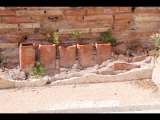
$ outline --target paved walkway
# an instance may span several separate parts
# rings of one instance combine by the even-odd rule
[[[0,113],[50,113],[103,113],[126,112],[134,112],[139,111],[137,112],[148,111],[146,112],[152,111],[159,112],[156,110],[160,110],[160,93],[158,89],[157,91],[157,86],[150,80],[134,80],[136,81],[114,82],[101,83],[91,84],[65,85],[53,86],[48,85],[41,87],[27,87],[8,89],[0,89]]]
[[[54,106],[44,110],[38,111],[34,111],[34,113],[160,113],[160,102],[153,102],[140,104],[126,105],[120,105],[118,101],[99,101],[101,102],[93,101],[84,101],[82,102],[78,101],[74,101],[76,102],[68,103],[63,103],[55,105]]]

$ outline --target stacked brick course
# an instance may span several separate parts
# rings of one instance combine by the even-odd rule
[[[52,32],[57,31],[59,32],[61,42],[68,43],[73,39],[71,32],[72,30],[77,29],[82,31],[82,36],[80,37],[84,40],[93,40],[93,41],[109,28],[113,29],[112,35],[116,38],[118,43],[131,42],[131,41],[140,42],[147,42],[151,40],[150,35],[157,32],[160,28],[160,7],[90,7],[69,7],[71,6],[63,7],[23,7],[5,7],[1,6],[0,9],[0,47],[1,55],[6,56],[6,60],[10,61],[10,64],[19,65],[18,48],[19,43],[23,42],[27,42],[42,43],[47,42],[44,36],[44,31],[45,27],[50,26],[52,31]],[[8,47],[11,43],[18,44],[17,47],[9,48]],[[2,47],[6,42],[6,48]]]

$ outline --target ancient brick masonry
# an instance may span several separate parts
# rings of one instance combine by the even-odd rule
[[[71,6],[65,7],[37,7],[39,6],[31,7],[8,7],[0,6],[0,43],[16,43],[18,44],[22,42],[37,43],[45,43],[47,42],[44,36],[44,31],[45,27],[50,26],[52,31],[58,31],[59,33],[61,43],[69,43],[72,39],[71,30],[78,29],[82,31],[81,39],[85,41],[92,40],[90,41],[95,41],[97,37],[98,37],[109,28],[113,29],[112,35],[116,38],[118,43],[131,42],[131,41],[140,42],[147,42],[151,40],[150,35],[157,32],[160,26],[160,11],[159,7],[100,7],[69,7]],[[16,53],[15,57],[6,57],[7,60],[10,61],[10,64],[20,64],[17,62],[15,60],[19,61]],[[13,51],[17,51],[18,47],[13,49],[8,49],[3,48],[3,52]]]

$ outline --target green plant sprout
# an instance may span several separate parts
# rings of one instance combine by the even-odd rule
[[[160,34],[156,33],[157,34],[154,34],[150,36],[152,39],[155,45],[156,49],[160,49]]]
[[[158,57],[159,56],[160,46],[160,34],[157,33],[150,36],[152,39],[153,44],[154,42],[155,48],[156,49],[149,51],[149,53],[150,56]]]
[[[59,37],[57,32],[54,32],[53,35],[53,42],[57,45],[59,45],[60,44]]]
[[[0,62],[1,64],[4,58],[3,56],[0,56]]]
[[[117,39],[111,36],[112,29],[110,28],[101,36],[103,37],[97,38],[98,41],[102,41],[111,43],[112,46],[116,46],[117,45],[116,40]]]
[[[45,74],[47,71],[47,67],[46,67],[42,65],[41,64],[39,61],[36,61],[34,65],[35,65],[33,70],[31,71],[29,75],[34,77],[35,78],[41,79],[44,73]]]
[[[2,67],[3,66],[3,62],[4,58],[3,56],[0,56],[0,67]]]
[[[79,30],[73,30],[72,33],[75,40],[78,41],[80,40],[80,37],[82,32]]]
[[[59,37],[57,32],[55,32],[52,34],[51,35],[50,28],[49,26],[45,28],[45,32],[44,37],[47,38],[48,42],[52,42],[56,44],[57,45],[59,45],[60,44]],[[49,39],[53,39],[53,41],[51,40]]]
[[[157,55],[157,51],[156,50],[153,50],[149,51],[148,55],[149,53],[149,56],[156,56]]]
[[[157,33],[150,36],[151,37],[153,42],[155,45],[155,49],[150,51],[149,52],[150,57],[151,56],[158,57],[159,56],[160,44],[160,34]]]
[[[48,41],[50,37],[51,39],[50,27],[49,26],[45,28],[45,32],[44,36]]]

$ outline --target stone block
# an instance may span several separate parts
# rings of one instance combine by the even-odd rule
[[[34,68],[35,58],[35,44],[33,43],[20,43],[19,53],[20,67],[23,71],[27,73],[32,72],[30,71]]]
[[[83,67],[90,67],[94,65],[95,64],[94,55],[94,44],[77,44],[78,52],[78,58],[79,64]]]
[[[111,58],[111,50],[112,48],[110,43],[103,43],[99,44],[101,43],[97,43],[95,44],[96,48],[96,53],[97,51],[96,56],[97,58],[96,59],[98,64],[100,64],[106,60]]]
[[[59,62],[61,63],[59,63],[61,67],[70,67],[75,63],[76,57],[76,45],[60,45],[59,48],[60,55],[60,59]]]
[[[120,44],[115,47],[115,53],[118,55],[127,53],[126,52],[127,48],[127,44]]]
[[[124,62],[114,62],[114,70],[130,70],[134,68],[139,68],[140,66],[136,64]]]
[[[145,55],[141,55],[143,56],[134,56],[132,60],[134,61],[132,62],[136,62],[141,61],[146,59],[148,57]]]
[[[153,69],[152,76],[152,80],[158,87],[160,91],[160,57],[158,57],[157,60],[157,62],[155,62],[155,65]]]
[[[15,80],[10,80],[6,79],[2,76],[0,76],[0,89],[13,88],[15,87]]]
[[[55,70],[56,64],[56,45],[54,44],[39,44],[39,48],[40,58],[40,63],[49,69],[51,69]]]

